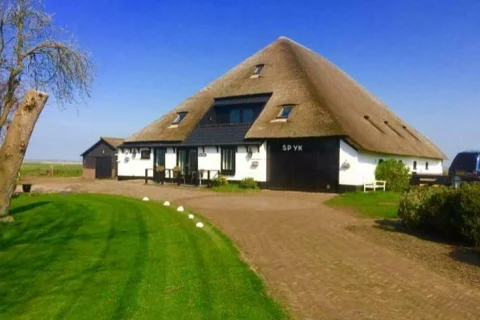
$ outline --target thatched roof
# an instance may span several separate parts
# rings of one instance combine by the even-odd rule
[[[115,149],[124,142],[124,139],[122,138],[104,137],[99,138],[104,141],[108,144]]]
[[[130,137],[124,142],[171,141],[184,141],[212,105],[214,98],[272,92],[273,93],[261,114],[247,133],[246,139],[344,136],[352,144],[366,151],[434,158],[447,158],[444,154],[430,141],[403,121],[375,97],[329,61],[305,47],[285,37],[281,37],[274,42],[241,63],[185,101],[161,118]],[[294,108],[287,122],[272,122],[284,104],[295,104]],[[184,120],[175,128],[170,127],[177,113],[182,111],[189,112]],[[259,78],[250,78],[257,64],[265,64]]]

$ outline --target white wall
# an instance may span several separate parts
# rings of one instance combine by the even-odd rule
[[[390,159],[401,160],[410,170],[410,172],[416,172],[419,174],[442,174],[443,170],[443,161],[436,159],[419,158],[375,153],[358,152],[342,140],[340,140],[340,155],[339,163],[340,167],[339,178],[339,184],[344,185],[362,185],[375,179],[375,170],[379,160],[381,159],[385,160]],[[342,169],[342,164],[346,161],[350,164],[350,168],[346,169]],[[413,168],[414,160],[418,163],[415,171]],[[428,171],[426,168],[426,164],[428,161]]]
[[[241,180],[249,176],[259,182],[266,182],[267,169],[266,166],[266,141],[258,150],[256,146],[250,146],[252,153],[250,158],[245,146],[238,146],[235,161],[235,176],[226,176],[228,180]],[[151,150],[151,156],[149,160],[140,160],[140,153],[138,150],[135,158],[131,157],[134,156],[130,150],[128,154],[118,151],[118,176],[126,176],[145,177],[145,168],[152,169],[148,171],[148,176],[153,177],[154,158],[153,147]],[[198,170],[212,170],[211,174],[211,178],[215,177],[221,169],[221,147],[218,148],[209,146],[211,147],[205,147],[205,152],[201,146],[197,149],[199,154],[198,161]],[[173,169],[177,164],[177,156],[175,148],[168,148],[165,157],[165,169]],[[203,178],[207,179],[207,173],[205,172]],[[200,156],[203,152],[206,156]],[[147,148],[141,148],[142,151]],[[257,163],[256,167],[253,163]]]
[[[357,185],[358,179],[357,175],[360,171],[360,164],[358,158],[358,152],[349,145],[342,140],[340,140],[339,171],[339,185]],[[343,163],[348,163],[350,167],[347,169],[342,167]]]
[[[176,153],[176,148],[166,148],[165,159],[165,169],[174,169],[174,166],[175,168],[177,164],[176,161],[177,158]]]
[[[260,146],[259,151],[256,146],[248,146],[253,151],[250,158],[245,146],[238,146],[237,149],[235,161],[235,176],[226,176],[228,180],[242,180],[243,178],[250,177],[259,182],[266,182],[267,169],[266,166],[266,142]],[[204,156],[198,156],[198,170],[216,170],[210,174],[212,179],[221,169],[221,147],[218,148],[218,153],[216,147],[206,147],[203,152],[203,148],[199,147],[198,150],[199,155],[203,153]],[[207,173],[204,173],[203,179],[207,179]],[[255,167],[254,163],[258,164]]]
[[[240,146],[237,148],[236,159],[236,167],[235,176],[229,177],[230,180],[241,180],[247,177],[251,177],[258,182],[266,182],[267,171],[267,167],[266,142],[259,147],[257,150],[257,146],[248,146],[252,151],[251,158],[248,153],[245,146]]]
[[[134,158],[132,152],[133,148],[124,148],[122,152],[119,148],[118,153],[118,176],[125,176],[132,177],[130,176],[141,177],[145,177],[145,169],[153,169],[153,164],[154,158],[153,149],[149,148],[140,148],[140,152],[137,147],[136,149],[138,150]],[[150,159],[141,159],[141,150],[147,150],[149,149],[151,150]],[[148,176],[153,178],[153,170],[148,170]]]

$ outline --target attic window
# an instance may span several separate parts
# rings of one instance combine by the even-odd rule
[[[177,116],[173,122],[171,123],[174,124],[178,124],[182,122],[185,117],[187,113],[188,112],[179,112],[177,115]]]
[[[264,64],[259,64],[255,66],[255,69],[252,75],[253,76],[259,76],[262,71],[264,67]]]
[[[281,110],[277,116],[277,118],[282,119],[287,119],[291,113],[293,108],[293,105],[284,105]]]

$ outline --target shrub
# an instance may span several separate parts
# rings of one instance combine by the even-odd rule
[[[240,187],[244,189],[257,189],[258,187],[257,182],[252,178],[248,177],[243,179],[242,179],[240,183]]]
[[[457,214],[453,222],[458,228],[461,235],[470,242],[475,245],[480,245],[480,184],[465,184],[459,189],[457,198],[454,204],[455,211]]]
[[[402,162],[398,162],[393,159],[389,159],[377,165],[375,172],[375,178],[378,180],[383,180],[387,181],[386,188],[389,191],[393,191],[400,192],[406,190],[409,186],[410,181],[409,170]]]
[[[228,181],[226,177],[220,174],[219,174],[214,178],[212,180],[212,186],[215,187],[226,185],[228,184]]]
[[[398,214],[402,221],[408,228],[415,229],[420,229],[425,231],[432,232],[444,238],[451,240],[459,240],[466,241],[475,245],[480,245],[480,185],[468,184],[458,189],[444,187],[436,188],[414,188],[403,194],[400,200]]]
[[[423,206],[428,202],[428,198],[431,197],[432,193],[427,191],[430,189],[414,188],[404,193],[401,197],[399,203],[398,215],[401,219],[405,226],[412,229],[417,228],[423,225],[424,221],[423,213],[424,211]]]

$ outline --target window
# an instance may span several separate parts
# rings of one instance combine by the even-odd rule
[[[417,170],[417,161],[413,161],[413,170]]]
[[[292,111],[293,107],[293,106],[288,105],[290,106],[283,106],[280,112],[277,117],[277,118],[281,118],[284,119],[288,118]]]
[[[427,161],[425,164],[425,170],[429,170],[429,164]]]
[[[243,117],[242,122],[245,123],[253,123],[254,121],[254,113],[253,109],[244,109],[243,112]]]
[[[264,67],[264,64],[259,64],[255,66],[255,71],[254,69],[253,75],[256,76],[260,75],[260,74]]]
[[[261,108],[254,106],[247,106],[238,105],[231,107],[220,107],[216,108],[215,113],[215,124],[234,124],[249,123],[253,123],[261,111]]]
[[[385,161],[383,159],[379,159],[378,162],[378,164],[380,164]]]
[[[463,170],[469,172],[476,170],[477,157],[476,154],[472,153],[459,153],[455,158],[452,163],[451,167],[456,170]]]
[[[235,154],[236,152],[235,147],[222,147],[221,152],[221,173],[227,175],[234,175],[235,173]]]
[[[242,122],[241,119],[241,110],[239,109],[232,109],[230,113],[230,123],[237,124]]]
[[[177,116],[173,122],[171,123],[174,124],[178,124],[182,122],[182,121],[185,117],[187,113],[188,112],[179,112],[177,115]]]
[[[141,159],[144,160],[150,159],[150,149],[146,150],[142,150],[141,153]]]

